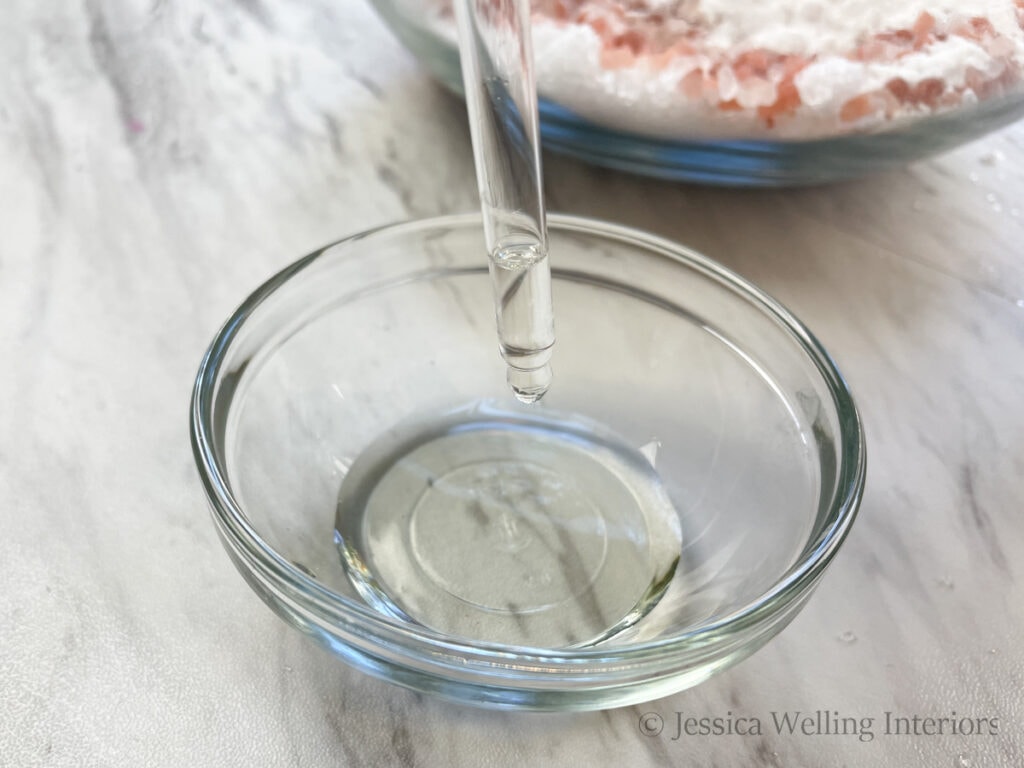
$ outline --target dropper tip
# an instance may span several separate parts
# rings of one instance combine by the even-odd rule
[[[518,400],[526,404],[531,404],[539,401],[549,389],[552,379],[552,373],[550,364],[534,369],[521,369],[509,365],[507,369],[507,381],[513,393]]]

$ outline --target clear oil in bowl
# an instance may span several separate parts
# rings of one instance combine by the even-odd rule
[[[577,646],[600,642],[635,624],[655,605],[675,573],[682,545],[679,517],[650,459],[595,422],[535,406],[502,405],[484,400],[437,417],[405,421],[376,441],[351,467],[340,489],[335,538],[349,578],[366,603],[391,617],[471,640],[546,647]]]

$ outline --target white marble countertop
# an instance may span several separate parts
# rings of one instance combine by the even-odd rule
[[[659,765],[745,766],[1024,766],[1024,448],[1024,123],[903,171],[827,188],[776,192],[732,191],[653,182],[547,157],[549,203],[557,209],[613,219],[685,242],[744,274],[790,306],[833,352],[858,397],[869,441],[868,485],[859,521],[814,597],[795,622],[756,656],[695,689],[645,705],[600,713],[535,715],[469,710],[408,692],[350,670],[275,618],[237,575],[217,540],[194,468],[187,433],[187,404],[198,359],[221,321],[255,284],[294,258],[330,240],[387,221],[474,208],[476,198],[464,109],[432,83],[361,0],[181,2],[102,0],[58,4],[13,0],[0,19],[0,766]],[[792,734],[674,737],[679,717],[759,717],[796,711],[873,719],[872,737]],[[884,716],[948,717],[953,712],[990,721],[983,736],[885,735]],[[641,722],[646,712],[663,718],[664,731],[646,736]]]

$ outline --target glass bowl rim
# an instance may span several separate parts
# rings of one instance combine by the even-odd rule
[[[564,668],[581,663],[630,665],[682,652],[715,639],[722,631],[750,628],[774,616],[814,585],[845,539],[856,516],[863,492],[866,472],[866,449],[861,420],[849,387],[831,357],[813,334],[786,308],[748,280],[706,256],[660,236],[597,219],[550,213],[547,221],[557,231],[587,235],[623,243],[671,261],[724,285],[778,323],[813,363],[826,385],[839,421],[836,489],[826,516],[812,531],[807,543],[815,542],[808,552],[777,579],[768,591],[727,615],[675,635],[634,644],[553,649],[468,640],[399,622],[332,590],[305,573],[269,545],[248,520],[239,502],[235,499],[215,445],[216,424],[213,413],[218,382],[225,356],[249,319],[269,296],[336,248],[381,236],[401,237],[429,231],[482,227],[479,213],[453,214],[381,225],[334,241],[280,270],[252,292],[225,321],[204,354],[195,379],[190,406],[190,435],[193,455],[214,519],[232,554],[243,557],[246,568],[278,597],[284,596],[329,622],[334,630],[347,629],[371,641],[382,641],[421,655],[424,650],[447,657],[493,665],[513,658],[519,664]]]

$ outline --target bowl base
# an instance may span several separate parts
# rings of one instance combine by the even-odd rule
[[[594,423],[537,405],[523,406],[482,401],[436,416],[405,421],[373,443],[349,469],[339,495],[335,536],[349,580],[367,603],[388,616],[472,640],[553,648],[589,645],[609,639],[643,618],[657,602],[675,573],[682,547],[679,518],[653,466],[652,459]]]

